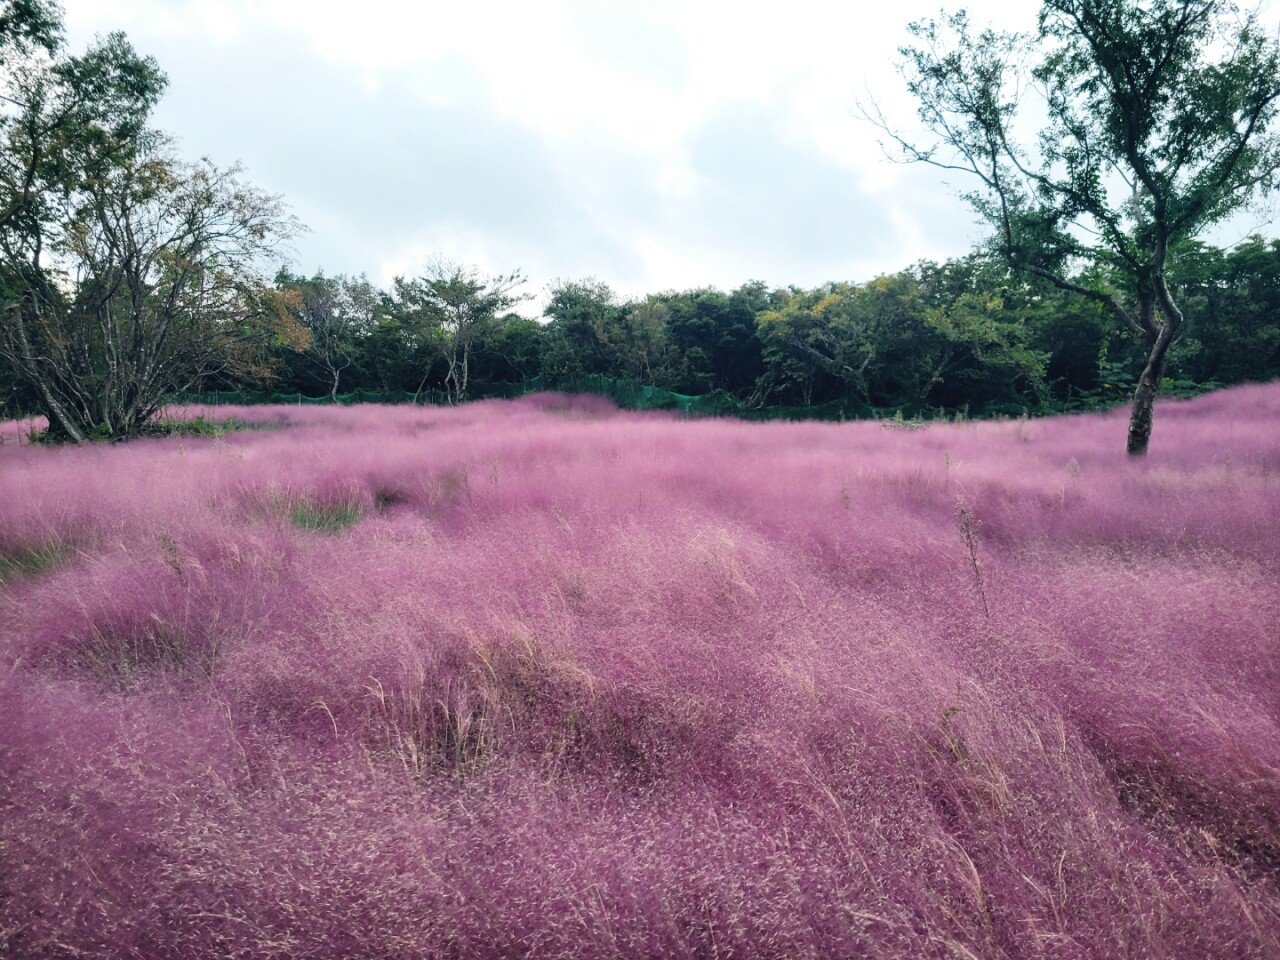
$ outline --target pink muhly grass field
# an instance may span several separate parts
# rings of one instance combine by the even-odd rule
[[[263,407],[190,411],[262,426],[217,437],[52,449],[18,442],[27,426],[0,428],[0,951],[20,957],[1110,957],[1280,957],[1280,385],[1240,388],[1159,407],[1151,457],[1126,459],[1124,414],[896,429],[873,424],[761,424],[620,413],[601,400],[544,396],[451,409]]]

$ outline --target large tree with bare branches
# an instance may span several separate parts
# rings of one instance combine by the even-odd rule
[[[25,257],[6,255],[3,280],[11,296],[0,323],[0,349],[39,400],[54,434],[73,440],[134,435],[157,413],[171,394],[192,389],[206,379],[241,376],[257,369],[262,347],[291,322],[267,294],[260,265],[289,223],[277,200],[241,183],[232,171],[222,171],[207,163],[191,165],[146,154],[111,172],[74,196],[51,243],[35,243]]]
[[[174,158],[163,136],[148,127],[149,115],[165,83],[154,61],[137,56],[122,35],[111,35],[79,57],[63,53],[58,8],[38,0],[12,0],[0,5],[0,220],[0,354],[46,413],[52,434],[75,440],[134,435],[160,408],[167,396],[213,376],[253,368],[256,344],[275,334],[286,318],[264,291],[263,258],[293,226],[278,200],[242,183],[236,174],[206,163],[184,164]]]
[[[1276,128],[1280,59],[1276,38],[1259,23],[1256,13],[1241,12],[1227,0],[1044,0],[1034,33],[973,32],[964,12],[911,26],[916,44],[903,49],[903,70],[926,131],[921,141],[874,113],[905,158],[969,174],[977,187],[965,197],[995,229],[997,247],[1012,267],[1105,306],[1145,347],[1147,358],[1133,397],[1127,449],[1134,456],[1147,452],[1154,407],[1170,347],[1178,337],[1185,319],[1165,277],[1183,247],[1206,228],[1275,189],[1280,168],[1280,140]],[[1025,135],[1027,114],[1034,112],[1039,135]]]

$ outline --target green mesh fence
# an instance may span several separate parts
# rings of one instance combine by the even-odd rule
[[[921,419],[950,418],[954,413],[902,408],[876,408],[855,400],[842,400],[813,405],[793,405],[749,406],[731,395],[723,392],[695,395],[681,394],[656,386],[618,378],[592,375],[558,381],[550,386],[537,377],[520,383],[494,383],[473,385],[468,391],[467,400],[510,399],[550,389],[568,393],[585,393],[609,397],[623,409],[672,411],[691,416],[730,416],[754,421],[785,420]],[[443,390],[425,389],[416,394],[411,392],[358,389],[336,396],[311,397],[300,394],[245,390],[237,391],[210,391],[175,395],[172,402],[211,405],[285,404],[307,405],[379,403],[441,405],[450,403],[449,395]]]
[[[670,410],[692,415],[735,415],[745,409],[743,404],[728,394],[716,393],[701,395],[686,395],[655,386],[627,380],[602,376],[584,376],[557,384],[557,389],[573,393],[588,393],[610,397],[625,409],[648,410]]]

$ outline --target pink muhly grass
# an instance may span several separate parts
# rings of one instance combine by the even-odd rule
[[[823,957],[1276,957],[1280,947],[1280,386],[1253,386],[1160,405],[1153,453],[1141,464],[1123,456],[1124,416],[1116,414],[891,430],[876,424],[760,424],[623,413],[596,399],[545,396],[456,407],[275,407],[187,410],[275,428],[83,448],[0,445],[0,667],[0,952],[18,956],[469,957],[526,956]]]

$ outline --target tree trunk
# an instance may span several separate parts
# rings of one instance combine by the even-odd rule
[[[1151,347],[1147,363],[1138,382],[1132,403],[1127,445],[1127,453],[1131,456],[1143,456],[1147,453],[1153,422],[1154,405],[1164,373],[1168,348],[1173,338],[1167,322]]]
[[[1162,271],[1153,277],[1153,287],[1160,304],[1163,321],[1152,341],[1147,363],[1138,382],[1132,406],[1127,446],[1129,456],[1144,456],[1147,451],[1153,422],[1154,404],[1164,373],[1168,350],[1184,320],[1183,314],[1173,299]],[[1148,317],[1143,323],[1150,329]]]
[[[36,380],[37,386],[40,392],[48,423],[48,431],[51,436],[70,440],[77,443],[83,443],[88,439],[88,435],[77,421],[60,402],[55,399],[49,386],[42,380]]]
[[[52,406],[45,404],[45,414],[48,422],[47,435],[52,438],[62,441],[71,441],[77,443],[83,443],[88,440],[88,436],[80,427],[65,411],[61,406]]]

